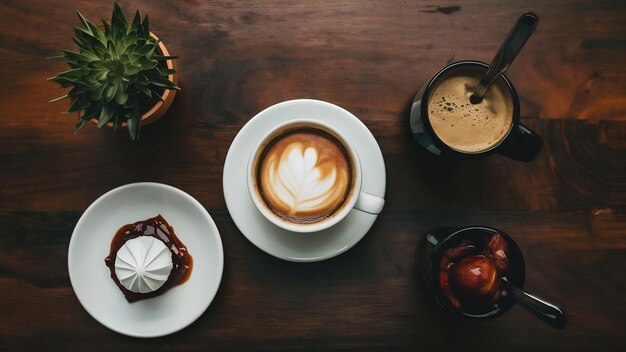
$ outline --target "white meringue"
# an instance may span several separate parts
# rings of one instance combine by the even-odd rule
[[[147,293],[155,291],[161,287],[167,280],[173,267],[171,252],[162,241],[150,236],[141,236],[127,241],[118,251],[116,255],[115,266],[115,273],[121,284],[130,291],[138,293]]]

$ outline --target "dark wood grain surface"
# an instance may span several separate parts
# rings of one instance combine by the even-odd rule
[[[72,132],[77,116],[60,114],[66,103],[48,104],[48,100],[64,93],[45,79],[64,69],[63,64],[44,59],[72,46],[72,26],[78,25],[75,8],[93,20],[110,17],[111,1],[62,1],[7,0],[0,2],[0,73],[4,88],[0,98],[0,351],[72,350],[133,351],[276,350],[406,350],[411,351],[460,350],[508,351],[571,350],[620,350],[626,346],[626,54],[626,3],[622,1],[585,0],[565,1],[277,1],[119,1],[128,15],[137,8],[150,15],[152,29],[178,59],[181,90],[166,117],[143,130],[139,142],[131,142],[126,134],[88,126],[76,136]],[[370,128],[382,149],[387,169],[387,205],[371,231],[358,245],[340,256],[320,263],[298,264],[277,260],[254,247],[238,230],[226,210],[221,182],[224,159],[235,134],[254,114],[275,103],[292,98],[315,98],[338,104],[355,114]],[[114,333],[93,320],[76,299],[67,273],[67,249],[73,228],[85,208],[100,195],[117,186],[138,181],[163,182],[185,190],[201,202],[216,220],[224,244],[225,270],[219,293],[208,310],[191,326],[174,335],[155,339],[135,339]],[[539,27],[507,74],[521,95],[523,121],[544,137],[545,147],[532,163],[520,163],[496,155],[481,160],[443,161],[418,148],[408,130],[408,105],[421,84],[448,62],[463,59],[489,60],[520,13],[531,9],[540,15]],[[496,319],[483,321],[455,320],[439,308],[425,290],[417,274],[417,249],[426,231],[440,225],[463,226],[472,223],[502,228],[517,240],[527,260],[527,289],[566,307],[571,321],[565,330],[552,330],[519,307]]]

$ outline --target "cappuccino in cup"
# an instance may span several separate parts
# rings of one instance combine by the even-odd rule
[[[513,100],[510,90],[502,79],[498,79],[489,89],[481,102],[477,104],[470,103],[470,97],[473,93],[473,89],[477,86],[485,71],[477,67],[460,67],[449,71],[437,79],[432,87],[428,100],[428,116],[431,127],[435,133],[446,145],[455,150],[466,153],[480,153],[495,147],[505,138],[513,123]]]
[[[384,204],[384,199],[362,191],[361,162],[355,149],[338,130],[323,122],[316,120],[295,118],[290,121],[275,127],[265,134],[253,149],[248,164],[248,189],[250,196],[259,212],[272,223],[291,232],[307,233],[321,231],[333,226],[342,220],[354,209],[374,215],[380,213]]]
[[[321,128],[296,125],[272,137],[264,147],[256,164],[256,188],[266,206],[276,215],[284,220],[298,224],[307,224],[319,222],[330,217],[342,207],[352,192],[353,184],[353,167],[351,158],[346,148],[339,139]]]

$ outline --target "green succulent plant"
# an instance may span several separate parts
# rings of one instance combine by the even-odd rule
[[[138,9],[131,24],[127,22],[117,2],[114,6],[110,25],[103,20],[100,28],[88,21],[81,13],[77,11],[78,16],[85,28],[74,27],[75,35],[74,41],[79,51],[62,50],[63,54],[52,58],[66,62],[71,69],[48,79],[59,84],[64,88],[72,88],[67,94],[50,102],[68,98],[72,101],[67,112],[80,112],[79,119],[75,129],[75,133],[88,121],[93,118],[97,119],[99,128],[111,121],[115,130],[126,121],[130,137],[134,140],[139,137],[141,125],[141,116],[153,106],[162,96],[165,89],[180,90],[167,76],[176,72],[167,68],[166,61],[177,57],[162,55],[159,49],[159,40],[150,36],[148,15],[142,20]]]

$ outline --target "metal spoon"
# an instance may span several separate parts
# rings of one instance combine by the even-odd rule
[[[508,293],[513,300],[534,314],[539,318],[556,328],[564,328],[567,322],[567,317],[564,310],[542,299],[529,294],[522,290],[516,287],[511,285],[505,277],[502,277],[500,283],[501,288]]]
[[[470,100],[471,104],[477,104],[481,102],[488,89],[499,76],[505,72],[521,50],[524,45],[536,28],[538,21],[538,16],[531,11],[520,16],[518,20],[499,49],[492,61],[486,74],[475,88]]]

